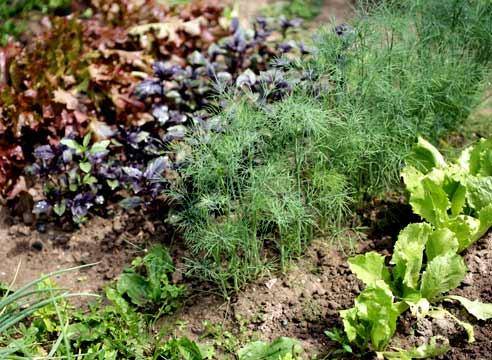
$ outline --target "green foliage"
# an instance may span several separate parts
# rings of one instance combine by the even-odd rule
[[[259,341],[252,342],[246,345],[238,351],[238,360],[292,360],[301,359],[300,354],[302,350],[297,340],[285,337],[280,337],[270,343]]]
[[[464,308],[478,320],[487,320],[492,319],[492,304],[487,304],[480,302],[476,300],[475,301],[471,301],[463,297],[455,295],[450,295],[445,298],[458,301]]]
[[[137,257],[132,263],[132,267],[124,271],[120,276],[117,282],[116,288],[120,295],[126,295],[135,306],[142,307],[154,307],[159,306],[161,315],[170,313],[177,308],[179,301],[184,296],[185,288],[182,286],[172,284],[169,279],[169,273],[173,272],[174,268],[172,260],[167,250],[161,246],[154,246],[143,258]]]
[[[173,338],[167,341],[159,350],[159,356],[160,356],[166,359],[175,360],[202,360],[211,358],[209,357],[205,357],[202,351],[196,343],[185,337],[179,338]]]
[[[340,313],[343,320],[344,328],[349,341],[354,343],[361,348],[366,348],[369,340],[370,340],[374,350],[378,351],[384,349],[393,335],[396,329],[396,322],[400,313],[397,305],[394,301],[394,297],[390,288],[384,281],[380,280],[374,283],[374,285],[368,287],[356,298],[354,307],[348,310],[342,310]]]
[[[449,47],[449,37],[461,35],[459,28],[445,27],[431,40],[414,31],[416,21],[420,22],[420,14],[412,7],[397,9],[381,6],[371,14],[354,21],[354,29],[348,26],[320,34],[316,40],[317,52],[310,61],[306,59],[293,65],[312,79],[309,86],[298,86],[294,93],[278,104],[250,104],[247,99],[225,94],[218,95],[222,104],[229,104],[212,120],[219,125],[220,133],[201,133],[193,136],[183,148],[188,157],[181,186],[173,190],[173,197],[182,208],[169,219],[184,228],[184,238],[194,254],[189,264],[190,272],[201,279],[215,283],[226,294],[278,262],[283,267],[288,260],[300,255],[315,233],[330,231],[351,219],[351,210],[366,199],[399,186],[401,167],[419,134],[434,140],[463,123],[475,103],[477,90],[487,68],[477,61],[476,54],[461,42]],[[440,190],[441,169],[436,167],[435,174],[421,184],[415,185],[423,196],[420,206],[426,218],[433,217],[431,223],[446,220],[446,215],[437,207],[429,207],[429,202],[436,202],[458,214],[463,206],[463,190],[448,183],[446,190],[454,195],[450,202]],[[463,238],[472,232],[478,236],[485,227],[464,213],[448,224],[464,247]],[[442,162],[435,150],[422,141],[419,156],[429,160],[420,170]],[[469,22],[477,23],[483,20],[483,12],[472,18],[473,10],[467,10],[470,15]],[[475,184],[478,189],[488,188],[489,183]],[[418,173],[408,173],[417,183]],[[475,202],[483,196],[477,191]],[[436,193],[431,199],[423,195]],[[470,9],[476,5],[467,3]]]
[[[432,225],[438,229],[446,228],[452,231],[458,242],[458,251],[462,251],[483,235],[492,224],[492,178],[488,171],[491,163],[492,145],[491,140],[482,140],[477,144],[463,151],[456,163],[446,163],[438,151],[429,144],[425,144],[420,140],[409,156],[409,165],[403,169],[402,175],[410,195],[410,203],[414,212],[421,216]],[[437,167],[428,169],[425,164],[432,164],[431,157],[423,158],[423,148],[430,149],[441,158]],[[448,233],[446,237],[453,236]]]
[[[389,352],[387,351],[378,353],[379,356],[389,360],[406,360],[419,359],[434,358],[444,354],[449,350],[449,342],[445,339],[438,336],[434,336],[429,339],[429,342],[416,347],[409,350],[399,349],[395,351]]]
[[[415,212],[430,223],[411,224],[401,231],[395,244],[392,257],[390,261],[391,269],[386,268],[384,257],[372,252],[349,259],[349,267],[368,287],[357,297],[353,308],[341,311],[348,340],[365,349],[370,342],[373,350],[382,351],[393,335],[398,315],[410,308],[417,316],[451,317],[469,333],[469,341],[473,341],[473,327],[440,308],[431,307],[431,303],[444,299],[444,294],[458,287],[463,280],[467,270],[464,260],[458,253],[468,247],[492,226],[490,207],[480,200],[490,197],[487,179],[491,176],[487,171],[480,173],[477,169],[486,169],[490,160],[488,154],[491,142],[483,139],[476,145],[464,150],[456,164],[448,164],[438,150],[425,140],[419,139],[408,159],[408,166],[401,171],[410,194],[410,203]],[[473,302],[458,296],[448,296],[447,299],[459,301],[475,318],[484,320],[492,316],[492,304],[484,304],[477,301]],[[380,354],[389,359],[401,359],[422,358],[444,350],[444,348],[435,348],[435,344],[412,350]],[[401,299],[400,303],[393,303],[393,297]],[[462,215],[465,211],[472,215]],[[481,196],[474,196],[478,191]],[[378,306],[385,310],[377,310]]]
[[[228,110],[220,115],[220,121],[227,125],[221,133],[199,133],[189,140],[186,148],[189,155],[187,166],[182,170],[183,182],[171,195],[184,206],[184,210],[171,218],[183,227],[186,240],[194,255],[189,265],[196,276],[215,283],[226,293],[231,288],[236,289],[249,280],[253,279],[271,261],[264,258],[265,244],[272,244],[279,255],[281,265],[285,266],[288,260],[301,255],[312,236],[317,221],[332,225],[342,222],[351,196],[343,189],[346,185],[344,178],[331,169],[324,155],[325,138],[329,130],[324,125],[326,115],[317,103],[305,97],[293,96],[283,102],[271,105],[268,112],[257,111],[254,107],[242,101],[232,102]]]

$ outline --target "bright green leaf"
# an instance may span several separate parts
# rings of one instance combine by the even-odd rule
[[[484,207],[492,203],[492,176],[484,177],[476,177],[471,175],[467,178],[466,185],[466,197],[469,205],[477,211],[480,211]]]
[[[446,338],[438,336],[434,336],[430,338],[429,343],[425,343],[415,348],[408,350],[400,349],[396,349],[396,351],[388,352],[381,352],[377,354],[389,360],[404,360],[421,359],[434,358],[444,354],[450,350],[449,342]],[[437,343],[439,339],[440,343]]]
[[[398,282],[401,281],[406,288],[416,290],[418,286],[422,264],[424,250],[429,237],[432,233],[432,229],[430,225],[425,223],[421,223],[417,224],[411,224],[401,231],[395,244],[393,256],[389,264],[395,265],[393,272],[394,281]]]
[[[80,165],[79,166],[82,171],[86,173],[89,173],[91,171],[92,165],[88,162],[82,162],[78,164]]]
[[[110,143],[110,140],[102,140],[104,141],[97,142],[91,147],[90,152],[91,154],[95,154],[100,153],[106,151]]]
[[[450,295],[445,298],[454,300],[459,301],[464,308],[472,315],[479,320],[487,320],[492,319],[492,303],[484,303],[477,301],[479,300],[472,301],[460,296],[454,295]]]
[[[417,143],[413,146],[411,154],[407,157],[406,162],[409,166],[413,166],[425,174],[429,172],[434,168],[439,167],[445,167],[446,163],[443,157],[437,149],[431,144],[423,138],[419,137]]]
[[[356,343],[363,348],[367,346],[367,341],[370,339],[373,348],[378,351],[383,349],[388,344],[396,329],[396,322],[399,315],[398,308],[394,302],[394,297],[388,285],[383,281],[377,281],[375,285],[367,287],[355,300],[355,304],[354,308],[340,312],[343,322],[345,331],[349,340]]]
[[[455,233],[447,228],[442,228],[433,232],[430,236],[426,245],[426,249],[427,261],[431,260],[437,256],[442,255],[448,252],[456,253],[459,247],[459,243]]]
[[[422,275],[421,285],[420,290],[423,297],[429,299],[430,301],[434,300],[441,295],[459,286],[459,285],[463,280],[467,270],[466,266],[463,259],[460,255],[452,253],[449,253],[437,256],[428,263],[426,269]]]
[[[62,139],[60,142],[60,143],[65,145],[69,148],[73,150],[78,154],[81,154],[83,151],[83,147],[74,140],[70,139]]]
[[[239,360],[281,360],[287,355],[291,354],[296,358],[302,352],[302,348],[297,340],[285,337],[280,337],[270,343],[259,341],[252,342],[246,345],[238,351],[238,356]]]
[[[131,271],[129,272],[123,272],[117,282],[117,289],[120,294],[127,294],[133,303],[137,305],[142,306],[148,302],[149,298],[149,285],[147,281],[140,275]]]
[[[376,281],[381,280],[385,281],[388,285],[390,282],[390,274],[384,263],[384,256],[374,252],[369,252],[362,255],[358,255],[349,259],[348,261],[351,271],[356,274],[359,279],[364,282],[367,286],[374,285]]]
[[[87,149],[90,142],[92,136],[91,133],[87,133],[84,137],[83,140],[83,144],[82,144],[85,150],[86,149]]]
[[[460,252],[467,248],[476,240],[475,237],[478,233],[480,229],[480,221],[477,219],[470,216],[465,215],[461,215],[456,217],[449,220],[443,225],[455,234],[459,244],[458,252]]]

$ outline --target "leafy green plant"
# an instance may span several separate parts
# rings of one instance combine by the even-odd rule
[[[14,291],[11,286],[5,288],[0,299],[0,358],[14,358],[20,353],[31,358],[37,354],[37,337],[39,333],[58,334],[56,341],[52,342],[49,357],[59,352],[69,355],[70,351],[67,332],[68,318],[66,311],[69,306],[65,300],[71,297],[80,296],[98,296],[93,294],[83,293],[72,293],[59,288],[51,279],[62,274],[84,268],[93,265],[91,264],[62,270],[45,275],[25,285]],[[34,319],[27,329],[23,322],[28,318]]]
[[[177,308],[179,301],[183,296],[185,292],[185,288],[180,285],[175,285],[170,282],[168,275],[174,271],[172,259],[169,254],[167,249],[161,246],[155,246],[143,257],[138,257],[132,261],[132,267],[124,271],[120,276],[117,282],[116,289],[123,296],[127,296],[134,305],[141,308],[156,307],[160,307],[160,314],[168,314]]]
[[[301,359],[300,355],[302,350],[297,340],[285,337],[280,337],[270,343],[259,341],[252,342],[246,345],[238,351],[238,360],[294,360]]]
[[[459,286],[465,276],[467,269],[463,259],[458,253],[467,248],[492,226],[489,207],[490,203],[484,204],[477,200],[476,193],[480,191],[480,198],[486,198],[492,195],[492,189],[485,185],[490,175],[487,169],[491,161],[491,140],[481,140],[478,144],[464,150],[457,163],[448,165],[438,150],[425,140],[419,139],[407,161],[408,165],[401,171],[410,194],[410,203],[415,212],[430,223],[411,224],[401,231],[395,244],[392,257],[389,263],[392,267],[388,268],[382,255],[372,252],[350,258],[349,267],[367,287],[356,299],[354,308],[341,311],[345,332],[349,340],[361,348],[366,348],[370,342],[373,351],[383,351],[395,332],[398,315],[411,308],[413,314],[422,317],[426,316],[437,317],[450,316],[468,332],[470,342],[474,339],[471,325],[461,321],[443,309],[431,304],[447,299],[460,302],[477,319],[486,320],[492,318],[492,304],[485,304],[456,296],[444,296],[447,292]],[[424,347],[415,353],[410,352],[400,355],[404,358],[430,353],[432,348]],[[390,358],[395,355],[383,352],[383,356]],[[464,211],[472,215],[463,215]]]

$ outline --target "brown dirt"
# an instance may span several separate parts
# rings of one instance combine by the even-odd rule
[[[21,224],[9,225],[5,215],[0,225],[0,283],[9,284],[15,279],[14,287],[20,286],[37,278],[42,274],[86,264],[97,263],[93,266],[58,276],[54,279],[60,287],[69,289],[73,292],[98,292],[112,279],[119,275],[125,266],[129,264],[133,258],[141,254],[149,243],[160,240],[165,234],[155,231],[155,227],[150,221],[138,216],[118,215],[111,219],[95,218],[83,227],[73,232],[64,232],[49,224],[45,232],[41,233],[32,227]],[[78,299],[76,303],[84,302],[84,299]],[[158,233],[162,235],[152,235]]]

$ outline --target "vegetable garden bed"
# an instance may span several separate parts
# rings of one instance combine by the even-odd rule
[[[212,1],[103,0],[50,2],[19,1],[12,7],[0,5],[0,19],[5,18],[0,49],[0,187],[4,204],[0,237],[0,358],[60,357],[78,359],[208,359],[223,358],[284,360],[301,358],[488,359],[492,354],[490,274],[492,270],[492,240],[487,232],[492,224],[492,140],[486,92],[492,54],[492,7],[487,0],[446,3],[431,1],[359,3],[359,15],[349,24],[332,24],[310,37],[311,27],[326,18],[327,8],[317,1],[305,3],[294,0],[267,6],[248,29],[237,17],[240,7]],[[317,18],[309,24],[282,14]],[[95,304],[85,292],[101,295]],[[433,144],[445,150],[445,158]]]

